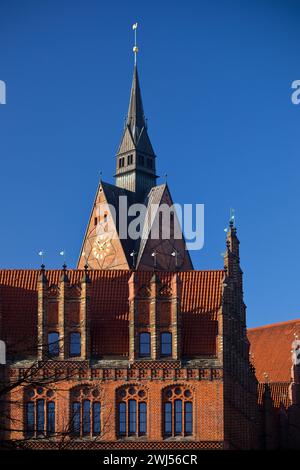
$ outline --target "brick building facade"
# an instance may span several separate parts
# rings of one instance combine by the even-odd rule
[[[110,207],[118,208],[120,196],[125,196],[131,203],[144,202],[148,211],[153,203],[173,205],[168,185],[156,186],[155,156],[149,137],[144,115],[137,70],[135,66],[127,121],[117,155],[116,186],[100,181],[82,247],[77,269],[42,270],[0,270],[0,336],[7,344],[7,366],[1,366],[2,386],[0,400],[2,423],[0,430],[2,441],[16,446],[29,448],[182,449],[249,449],[299,446],[299,366],[293,366],[290,381],[288,359],[284,362],[285,376],[280,388],[262,377],[261,369],[268,369],[269,357],[255,352],[259,345],[260,332],[251,331],[247,335],[245,310],[237,233],[232,219],[228,228],[223,270],[194,271],[183,238],[175,239],[172,228],[169,240],[144,238],[136,240],[120,239],[118,220],[108,227],[108,220],[113,219]],[[289,390],[282,400],[278,394],[280,389]],[[249,338],[254,352],[251,357]]]

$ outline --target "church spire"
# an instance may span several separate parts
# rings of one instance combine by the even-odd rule
[[[156,185],[155,155],[148,135],[146,119],[145,118],[142,99],[136,60],[138,49],[136,43],[136,36],[137,22],[133,27],[135,34],[135,44],[133,51],[135,55],[135,59],[132,83],[127,117],[125,127],[116,157],[116,186],[129,190],[136,193],[137,200],[143,200],[147,195],[152,187]]]
[[[145,118],[144,113],[141,92],[139,82],[137,66],[137,56],[138,52],[137,39],[137,31],[138,23],[134,23],[132,27],[134,34],[134,45],[133,49],[134,55],[134,70],[130,98],[127,119],[126,125],[130,127],[132,135],[134,140],[137,144],[139,135],[143,129],[147,127]]]
[[[137,69],[137,65],[135,63],[134,69],[132,85],[131,89],[129,105],[127,118],[126,125],[130,128],[135,144],[137,144],[141,133],[143,129],[146,129],[146,122],[144,114],[142,99]]]

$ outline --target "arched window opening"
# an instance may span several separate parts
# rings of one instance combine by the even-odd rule
[[[185,402],[185,435],[192,435],[192,425],[193,421],[192,410],[192,403],[190,402]]]
[[[118,411],[117,422],[117,430],[120,438],[132,436],[145,436],[147,433],[147,391],[143,388],[133,385],[129,385],[118,389],[117,394]]]
[[[139,435],[146,435],[147,429],[147,407],[146,403],[142,402],[140,402],[139,405]]]
[[[125,436],[127,427],[126,424],[126,403],[122,402],[120,403],[119,404],[119,435],[121,436]]]
[[[78,332],[74,332],[70,333],[70,350],[69,352],[70,356],[74,357],[82,355],[81,354],[81,334]]]
[[[88,400],[84,400],[83,403],[83,436],[87,436],[90,435],[91,429],[90,424],[91,418],[90,414],[91,412],[90,401]]]
[[[179,436],[189,436],[193,434],[193,399],[192,392],[190,389],[183,386],[175,385],[177,386],[169,387],[163,391],[163,405],[164,415],[163,417],[164,421],[163,425],[165,438]]]
[[[97,388],[93,388],[83,385],[85,386],[78,386],[71,390],[71,407],[70,426],[73,436],[78,437],[87,437],[100,436],[102,431],[101,426],[101,415],[100,390]]]
[[[129,410],[128,408],[129,416],[129,435],[135,435],[137,430],[136,427],[136,420],[137,416],[136,409],[136,404],[137,406],[136,400],[132,399],[128,401],[129,406]]]
[[[151,336],[149,332],[143,332],[139,334],[139,357],[144,357],[142,358],[150,357],[151,355]]]
[[[162,332],[161,335],[160,340],[161,338],[160,345],[160,355],[163,357],[171,357],[172,355],[172,334],[168,332]]]
[[[50,332],[48,335],[48,353],[50,357],[55,357],[59,356],[59,333],[57,332]]]
[[[42,387],[37,387],[36,389],[32,388],[28,388],[25,392],[25,428],[24,433],[27,438],[48,436],[49,437],[55,434],[55,402],[53,401],[54,393],[53,391]]]
[[[99,402],[94,402],[93,405],[93,435],[95,436],[100,435],[101,431],[101,422],[100,418],[101,414],[101,406]]]

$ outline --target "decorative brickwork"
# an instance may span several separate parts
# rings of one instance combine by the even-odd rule
[[[229,225],[223,270],[193,271],[191,260],[183,239],[174,239],[175,213],[170,218],[170,238],[152,239],[147,223],[143,227],[143,236],[136,240],[119,237],[118,214],[120,196],[124,196],[129,204],[143,201],[147,206],[146,221],[153,204],[172,206],[172,200],[167,183],[156,187],[155,156],[148,134],[141,97],[137,71],[135,66],[129,109],[123,136],[117,155],[116,186],[100,181],[79,258],[77,270],[70,270],[64,265],[62,270],[0,270],[0,338],[7,343],[8,364],[0,368],[2,392],[0,403],[0,412],[5,418],[0,438],[19,448],[38,449],[217,449],[300,448],[300,382],[299,363],[290,361],[291,330],[297,336],[298,324],[250,331],[251,351],[246,329],[246,307],[243,300],[243,280],[239,256],[239,242],[233,222]]]

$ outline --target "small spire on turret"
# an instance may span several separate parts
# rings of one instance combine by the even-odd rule
[[[81,281],[83,283],[90,283],[91,281],[90,277],[89,276],[88,269],[89,267],[87,263],[84,266],[84,270],[83,275]]]
[[[63,269],[63,271],[61,275],[60,280],[62,282],[69,282],[69,280],[67,274],[67,266],[65,262],[62,267]]]
[[[44,263],[42,263],[39,277],[39,282],[46,283],[48,282],[47,278],[45,274],[45,267]]]

